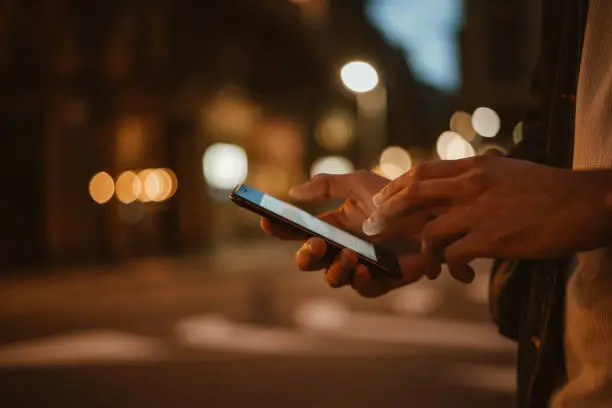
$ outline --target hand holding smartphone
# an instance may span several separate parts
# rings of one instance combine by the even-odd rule
[[[273,221],[282,223],[292,228],[311,236],[318,237],[326,241],[327,245],[338,252],[345,247],[355,251],[360,262],[370,267],[373,271],[397,278],[401,278],[403,276],[400,270],[396,256],[392,253],[323,221],[301,209],[257,190],[244,184],[236,187],[230,195],[230,200],[238,205]]]

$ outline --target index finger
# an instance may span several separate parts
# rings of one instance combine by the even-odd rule
[[[293,198],[302,201],[318,202],[327,201],[335,198],[348,199],[355,199],[359,198],[359,190],[355,188],[353,174],[343,174],[339,175],[333,174],[319,174],[315,176],[309,181],[290,190],[289,194]]]
[[[443,161],[423,163],[417,166],[407,173],[392,181],[380,191],[377,195],[373,197],[373,204],[378,207],[406,188],[417,182],[426,180],[452,177],[457,176],[462,170],[464,166],[460,166],[460,161],[450,160],[441,160]]]

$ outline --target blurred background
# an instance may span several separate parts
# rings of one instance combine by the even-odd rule
[[[258,217],[227,202],[228,192],[241,181],[284,200],[290,187],[318,173],[344,173],[366,168],[392,180],[421,162],[488,154],[505,155],[522,140],[520,115],[532,102],[528,87],[539,44],[539,2],[488,0],[55,0],[28,1],[4,0],[0,2],[0,187],[0,405],[5,406],[136,406],[293,407],[447,406],[463,400],[466,407],[514,406],[514,346],[498,336],[488,317],[488,260],[477,261],[477,281],[466,287],[447,278],[419,283],[374,300],[361,299],[349,290],[329,290],[320,273],[300,274],[291,260],[298,244],[277,242],[259,231]]]

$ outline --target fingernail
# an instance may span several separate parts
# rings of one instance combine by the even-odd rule
[[[300,190],[299,187],[294,187],[289,190],[289,196],[296,198],[299,198],[300,194]]]
[[[302,245],[302,246],[299,251],[305,251],[310,253],[314,252],[312,250],[312,246],[310,242],[308,241]]]
[[[384,228],[384,223],[375,215],[374,215],[364,221],[362,225],[362,230],[366,235],[371,236],[379,234]]]
[[[378,193],[372,197],[372,202],[375,207],[379,207],[382,203],[383,202],[383,198],[382,194]]]

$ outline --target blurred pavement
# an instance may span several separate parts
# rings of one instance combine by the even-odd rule
[[[514,400],[514,344],[499,337],[488,319],[486,303],[486,262],[477,265],[479,276],[474,284],[466,287],[446,277],[435,282],[423,281],[376,300],[358,298],[350,289],[334,290],[326,286],[320,273],[299,273],[293,265],[294,243],[267,243],[257,245],[225,248],[191,259],[144,259],[119,266],[60,271],[43,275],[6,279],[0,285],[0,407],[64,406],[129,407],[137,406],[182,407],[240,407],[244,406],[341,407],[401,406],[436,407],[458,406],[481,407],[512,407]]]

